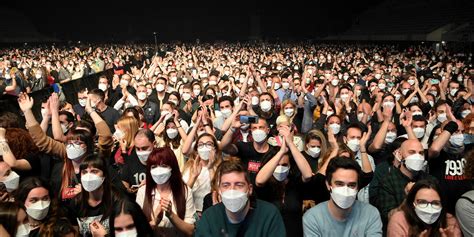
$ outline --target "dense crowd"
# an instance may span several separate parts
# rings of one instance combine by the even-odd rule
[[[472,54],[453,52],[446,48],[437,49],[426,44],[403,47],[390,45],[320,44],[168,44],[160,54],[151,54],[146,46],[50,47],[30,50],[10,49],[0,50],[0,93],[17,96],[21,113],[0,112],[0,236],[450,236],[474,236],[474,230],[474,98]],[[41,116],[36,118],[32,111],[35,101],[28,93],[100,72],[105,69],[113,69],[113,77],[100,76],[96,87],[77,90],[77,101],[68,101],[55,92],[41,102]]]

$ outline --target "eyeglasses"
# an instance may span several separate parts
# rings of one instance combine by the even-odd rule
[[[211,149],[209,148],[214,148],[214,143],[212,142],[209,142],[205,143],[198,143],[198,148],[202,148],[205,147]]]
[[[435,200],[429,202],[426,200],[422,199],[419,199],[415,200],[415,205],[421,208],[426,208],[429,204],[434,209],[438,209],[438,210],[442,208],[442,206],[441,201]]]
[[[79,145],[86,144],[82,141],[78,140],[70,140],[66,142],[68,146],[70,144],[76,145]]]

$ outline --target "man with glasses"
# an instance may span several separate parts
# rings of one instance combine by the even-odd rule
[[[218,189],[221,202],[211,207],[205,211],[196,226],[195,236],[253,236],[251,237],[268,236],[277,237],[286,235],[285,227],[281,216],[276,207],[269,203],[264,201],[255,199],[252,195],[253,187],[244,168],[238,161],[232,160],[228,160],[221,163],[217,171],[218,183]]]
[[[382,224],[379,213],[376,208],[369,204],[355,200],[359,189],[359,180],[362,170],[355,160],[341,157],[336,157],[331,160],[327,168],[326,175],[326,185],[330,192],[331,197],[329,201],[323,202],[312,208],[305,213],[303,217],[303,226],[304,236],[382,236]]]

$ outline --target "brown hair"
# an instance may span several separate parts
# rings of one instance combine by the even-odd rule
[[[9,146],[14,156],[18,159],[24,159],[28,156],[38,154],[39,150],[30,135],[28,131],[18,128],[7,128],[5,137],[8,141]]]

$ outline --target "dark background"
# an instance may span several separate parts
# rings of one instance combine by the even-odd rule
[[[65,1],[42,1],[28,2],[18,1],[2,2],[0,7],[13,10],[24,14],[41,34],[61,40],[106,41],[142,41],[153,42],[153,32],[157,31],[159,42],[176,40],[193,41],[197,38],[206,41],[221,39],[225,40],[270,39],[294,40],[315,39],[343,31],[351,26],[358,14],[372,5],[377,4],[381,0],[368,0],[346,1],[335,0],[325,1],[286,1],[282,2],[246,1],[221,1],[209,2],[197,1],[189,2],[172,0],[168,1],[130,1],[126,2],[108,1],[79,1]]]

